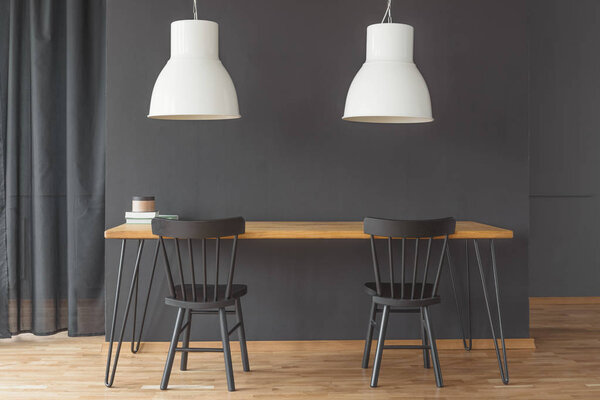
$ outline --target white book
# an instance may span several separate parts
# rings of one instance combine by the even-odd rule
[[[151,224],[152,219],[131,218],[127,218],[126,221],[127,224]]]
[[[135,212],[129,211],[125,213],[125,217],[128,219],[151,219],[156,217],[160,214],[159,213],[158,211],[146,212]]]
[[[126,223],[131,224],[151,224],[151,222],[153,218],[126,218]],[[160,218],[175,220],[179,220],[177,215],[158,215],[155,217]]]

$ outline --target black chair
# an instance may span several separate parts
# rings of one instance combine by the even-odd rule
[[[437,293],[444,256],[447,250],[448,236],[455,232],[455,218],[447,218],[431,220],[393,220],[373,218],[364,218],[364,232],[371,235],[371,247],[375,282],[367,282],[364,287],[372,300],[362,364],[363,369],[368,367],[372,338],[378,312],[382,312],[382,317],[370,387],[377,386],[383,351],[385,349],[423,349],[424,368],[429,368],[429,351],[432,359],[437,387],[442,387],[443,383],[436,345],[430,319],[429,307],[440,302],[440,298]],[[390,312],[407,313],[420,313],[420,326],[422,345],[406,345],[384,346],[386,331]],[[375,237],[387,238],[387,254],[389,269],[389,281],[381,281]],[[394,239],[401,240],[401,268],[399,282],[394,270],[393,249]],[[414,241],[414,257],[412,265],[412,274],[405,274],[406,242]],[[423,248],[422,241],[426,241],[425,260],[420,262]],[[433,249],[438,246],[437,242],[442,242],[438,252]],[[419,273],[421,263],[424,271]],[[437,236],[444,239],[434,241]],[[429,269],[433,260],[433,271]],[[439,251],[439,257],[435,256]]]
[[[187,369],[188,352],[223,352],[229,392],[235,389],[229,340],[229,336],[237,330],[240,343],[242,362],[244,371],[249,371],[249,365],[240,298],[247,293],[247,286],[233,283],[238,235],[245,232],[245,220],[240,217],[206,221],[181,221],[161,219],[152,219],[152,232],[159,237],[166,266],[170,295],[164,300],[167,305],[176,307],[178,311],[160,388],[167,389],[175,353],[182,352],[180,368],[182,371]],[[222,348],[189,348],[192,318],[194,314],[219,314]],[[231,256],[226,284],[219,284],[219,271],[221,239],[225,237],[233,237]],[[166,238],[174,242],[179,275],[181,284],[175,285],[165,248]],[[206,251],[207,239],[215,240],[214,284],[207,283],[207,260]],[[201,240],[202,260],[203,269],[201,283],[197,283],[193,257],[193,240]],[[187,240],[191,284],[185,282],[180,250],[180,240]],[[227,313],[236,313],[237,323],[228,330]],[[178,340],[183,333],[182,346],[177,348]],[[226,309],[233,306],[233,310]]]

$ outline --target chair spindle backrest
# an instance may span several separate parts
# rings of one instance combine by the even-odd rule
[[[152,230],[159,238],[167,273],[170,296],[175,297],[177,293],[166,251],[165,240],[174,240],[179,277],[181,285],[181,300],[198,302],[199,301],[206,302],[217,301],[219,297],[219,279],[221,243],[221,239],[232,237],[233,239],[229,269],[227,277],[224,298],[229,299],[231,295],[235,268],[238,235],[245,233],[245,220],[241,217],[203,221],[191,221],[171,220],[156,218],[152,220]],[[198,299],[196,291],[196,277],[193,254],[193,240],[201,240],[202,266],[202,299]],[[207,259],[207,242],[210,238],[215,240],[214,291],[212,298],[209,298],[208,266]],[[187,242],[190,269],[191,287],[191,297],[189,297],[186,288],[186,282],[181,255],[180,244],[181,239]]]
[[[372,258],[377,295],[381,296],[384,292],[380,271],[375,240],[377,238],[387,238],[390,297],[414,300],[437,296],[441,271],[448,243],[448,236],[454,233],[456,222],[453,217],[439,219],[427,220],[395,220],[376,218],[364,218],[364,232],[370,235]],[[432,244],[435,237],[443,240],[437,263],[437,269],[434,275],[433,284],[428,284],[431,260],[436,258],[432,254]],[[393,244],[396,239],[401,241],[401,260],[400,283],[395,280],[394,267]],[[415,241],[414,248],[414,255],[412,267],[412,277],[411,281],[406,281],[406,258],[407,248],[406,241]],[[420,263],[421,244],[424,239],[427,243],[424,263]],[[419,282],[419,264],[423,264],[423,271],[422,278]],[[397,283],[399,283],[400,293],[397,293]],[[431,291],[427,291],[426,287],[430,287]]]

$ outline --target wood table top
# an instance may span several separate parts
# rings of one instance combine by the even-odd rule
[[[322,222],[300,221],[246,221],[246,232],[238,237],[242,239],[368,239],[370,235],[363,233],[363,221],[342,221]],[[513,231],[473,221],[457,221],[455,233],[449,236],[450,239],[508,239],[513,238]],[[150,224],[123,224],[106,230],[104,235],[105,239],[156,239],[157,235],[153,235]]]

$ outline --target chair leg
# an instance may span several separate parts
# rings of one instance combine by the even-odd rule
[[[160,387],[161,391],[167,389],[170,376],[175,355],[177,345],[181,331],[181,327],[183,322],[185,310],[183,308],[179,308],[175,325],[165,366],[161,383]]]
[[[235,304],[237,321],[240,325],[238,329],[238,338],[239,338],[241,354],[243,369],[246,372],[250,370],[246,341],[242,310],[241,303],[240,299],[237,299]]]
[[[372,344],[372,340],[375,322],[376,320],[376,304],[372,301],[371,309],[370,311],[367,332],[365,342],[363,357],[362,364],[362,368],[364,369],[368,368],[369,361],[371,348]]]
[[[390,310],[389,306],[385,305],[383,309],[381,324],[377,346],[376,354],[373,368],[371,382],[370,387],[377,387],[379,372],[381,364],[387,326]]]
[[[423,346],[428,346],[428,342],[426,330],[426,325],[423,314],[423,308],[421,308],[420,311],[420,327],[422,343]],[[427,349],[423,349],[423,356],[424,368],[429,369],[430,367],[429,350]]]
[[[190,337],[191,333],[191,325],[192,317],[191,310],[187,309],[185,314],[185,320],[187,325],[183,333],[182,347],[189,348]],[[181,371],[187,371],[188,352],[183,351],[181,355],[180,368]]]
[[[423,310],[427,331],[428,336],[431,348],[431,354],[436,382],[437,387],[443,387],[443,382],[441,370],[439,363],[437,348],[434,335],[432,331],[429,314],[428,307],[424,307]]]
[[[225,308],[219,309],[220,323],[222,342],[226,373],[227,377],[228,389],[230,391],[235,391],[234,379],[232,365],[231,355],[229,339],[229,334],[227,325],[226,312]]]

